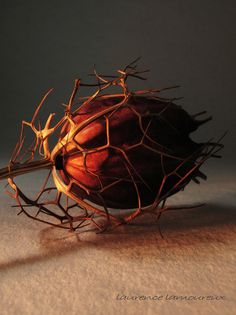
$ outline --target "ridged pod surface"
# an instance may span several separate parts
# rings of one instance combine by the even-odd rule
[[[104,204],[108,207],[125,209],[148,206],[158,199],[174,194],[184,187],[192,179],[203,175],[199,170],[196,163],[197,159],[201,157],[206,145],[193,142],[188,135],[199,127],[200,123],[179,106],[169,101],[161,101],[151,97],[132,96],[120,107],[113,107],[121,102],[121,98],[113,97],[103,100],[98,99],[78,109],[72,118],[79,131],[70,136],[70,123],[64,126],[61,136],[65,141],[57,157],[56,165],[65,184],[69,185],[72,179],[71,192],[75,195],[100,205]],[[97,114],[107,111],[103,116]],[[85,127],[79,128],[83,123]],[[91,122],[86,123],[89,118]]]

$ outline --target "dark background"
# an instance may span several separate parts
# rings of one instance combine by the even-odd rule
[[[110,73],[122,67],[137,57],[141,55],[140,68],[150,68],[149,81],[133,82],[132,88],[155,88],[178,84],[182,87],[173,93],[177,96],[185,96],[179,103],[190,113],[195,113],[205,109],[213,116],[214,120],[205,125],[193,137],[198,140],[207,140],[213,136],[216,140],[228,129],[228,134],[224,140],[225,148],[223,153],[225,160],[234,158],[236,150],[235,121],[236,117],[235,86],[236,30],[235,25],[236,1],[210,0],[199,1],[179,0],[165,0],[88,1],[53,1],[15,1],[2,2],[0,13],[1,49],[0,53],[1,73],[1,88],[0,92],[1,110],[1,136],[0,140],[1,158],[9,158],[19,134],[21,119],[30,119],[43,94],[51,87],[55,88],[54,94],[49,97],[45,107],[48,112],[62,110],[60,104],[67,101],[75,78],[81,78],[88,82],[91,78],[86,75],[92,72],[94,62],[99,72]]]

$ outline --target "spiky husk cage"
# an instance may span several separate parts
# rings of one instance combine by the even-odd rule
[[[8,182],[13,191],[7,193],[16,200],[21,212],[33,219],[66,229],[76,230],[89,224],[93,224],[101,231],[108,227],[112,227],[127,223],[139,216],[145,214],[154,214],[158,220],[162,213],[167,210],[183,208],[185,206],[166,206],[166,199],[181,190],[191,181],[199,183],[199,178],[207,179],[199,168],[209,157],[218,157],[217,153],[222,147],[220,140],[216,142],[210,141],[202,143],[196,143],[190,139],[189,134],[211,118],[197,120],[196,117],[206,112],[202,112],[191,116],[179,106],[173,103],[177,98],[162,98],[159,93],[170,88],[129,91],[126,80],[130,77],[142,79],[144,71],[137,71],[136,60],[123,69],[117,71],[117,76],[99,75],[94,69],[94,75],[98,81],[94,84],[84,84],[80,80],[76,80],[69,102],[65,106],[64,116],[52,127],[52,120],[55,114],[50,114],[44,127],[36,127],[36,120],[40,109],[51,90],[46,93],[36,110],[30,122],[23,121],[20,137],[7,168],[0,170],[0,178],[8,178]],[[14,177],[25,173],[42,169],[50,169],[41,190],[34,199],[28,197],[16,183]],[[78,88],[88,86],[97,86],[96,92],[86,97],[80,97],[76,100]],[[33,144],[24,152],[25,126],[29,126],[34,134]],[[56,146],[50,152],[49,143],[49,137],[59,130],[59,136]],[[118,93],[107,93],[110,87],[117,87],[122,90]],[[54,179],[55,186],[49,186],[50,178]],[[43,159],[36,160],[37,153],[41,155]],[[100,224],[99,218],[104,218],[105,223]]]

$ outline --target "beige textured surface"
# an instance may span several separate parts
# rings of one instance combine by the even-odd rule
[[[224,315],[236,313],[235,283],[236,261],[236,191],[236,166],[222,161],[210,163],[212,168],[206,167],[209,179],[200,185],[192,184],[182,193],[175,196],[172,201],[176,204],[185,202],[207,201],[208,205],[198,209],[166,213],[160,221],[165,240],[162,240],[151,217],[137,221],[136,225],[123,227],[108,234],[95,234],[91,232],[76,234],[52,228],[30,220],[23,216],[16,216],[16,211],[9,206],[13,202],[1,192],[0,221],[1,228],[0,251],[0,315],[20,314],[24,315],[31,314],[157,314],[195,314]],[[182,301],[165,300],[167,295],[225,296],[223,300],[196,300]],[[150,296],[164,295],[162,300],[138,300],[122,301],[116,299],[117,294],[131,296],[143,295]],[[33,190],[33,182],[26,185]]]

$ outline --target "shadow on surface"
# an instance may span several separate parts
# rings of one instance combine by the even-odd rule
[[[16,259],[4,263],[0,263],[0,271],[35,263],[53,258],[70,254],[79,250],[85,250],[90,247],[97,247],[113,251],[120,250],[130,252],[138,248],[142,255],[149,254],[153,255],[152,250],[159,251],[159,253],[166,248],[173,250],[185,247],[195,247],[200,243],[220,242],[226,243],[235,238],[236,218],[236,207],[232,207],[221,205],[209,204],[199,208],[188,210],[177,210],[164,213],[160,221],[159,221],[164,238],[162,239],[159,232],[157,224],[153,216],[144,216],[136,220],[136,222],[129,225],[123,226],[109,232],[97,234],[93,231],[86,231],[75,233],[52,227],[48,227],[40,231],[39,238],[42,251],[38,254],[32,255],[28,257]],[[145,245],[145,251],[141,250]],[[150,250],[146,250],[148,246]]]

